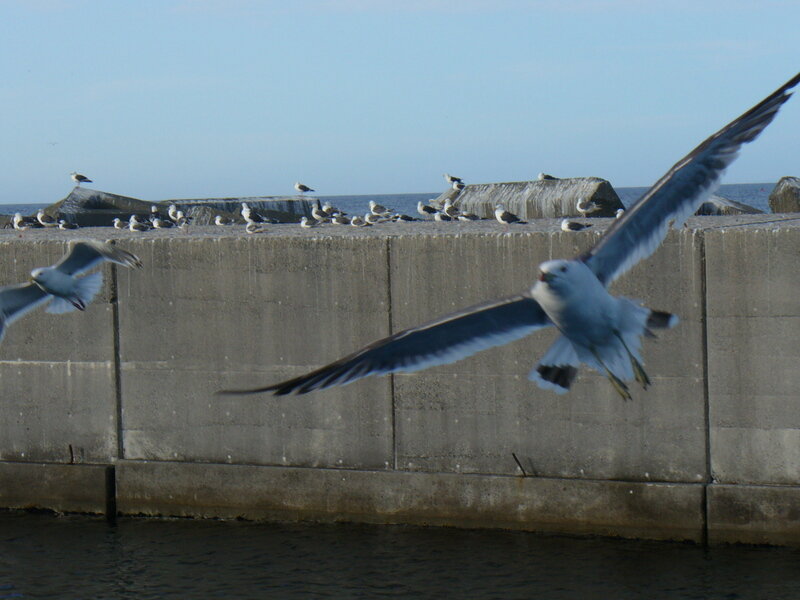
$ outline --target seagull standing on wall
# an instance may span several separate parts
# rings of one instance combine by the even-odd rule
[[[591,249],[571,260],[549,260],[539,265],[537,281],[522,293],[477,305],[392,335],[298,378],[253,389],[222,392],[236,394],[272,392],[278,395],[308,392],[349,383],[370,375],[416,371],[457,361],[485,349],[510,343],[544,327],[555,326],[561,333],[529,375],[540,387],[564,394],[570,387],[582,363],[605,375],[623,399],[632,398],[626,382],[634,379],[646,389],[651,382],[642,365],[641,338],[655,329],[672,328],[677,322],[677,316],[643,307],[634,301],[608,294],[607,286],[640,261],[648,257],[660,246],[670,227],[679,228],[716,189],[726,168],[734,161],[742,145],[752,141],[769,125],[800,79],[800,73],[771,95],[704,141],[665,174],[611,226]]]
[[[80,184],[83,183],[92,182],[92,180],[85,176],[76,172],[72,172],[70,175],[72,180],[76,183],[77,187],[80,187]]]
[[[453,185],[451,184],[458,183],[463,183],[463,179],[446,173],[443,175],[448,184]]]
[[[302,194],[309,191],[314,192],[315,190],[299,182],[295,182],[294,187],[294,189],[301,193]]]

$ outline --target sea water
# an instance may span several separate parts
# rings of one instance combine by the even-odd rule
[[[795,600],[800,597],[800,551],[783,548],[736,546],[703,547],[696,544],[553,536],[511,531],[342,524],[272,524],[232,521],[171,520],[123,518],[114,527],[99,519],[0,511],[0,598],[109,599],[232,599],[385,598],[585,600],[734,599]]]

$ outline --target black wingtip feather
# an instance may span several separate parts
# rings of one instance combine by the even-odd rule
[[[566,390],[569,389],[577,374],[578,370],[575,366],[538,365],[537,371],[543,380],[550,382]]]

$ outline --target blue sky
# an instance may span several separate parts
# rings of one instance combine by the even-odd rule
[[[800,71],[799,1],[717,2],[450,0],[286,0],[278,1],[218,0],[175,1],[0,0],[0,64],[4,78],[0,99],[3,186],[0,203],[57,201],[71,190],[70,172],[76,170],[94,178],[93,188],[146,199],[291,194],[294,181],[302,180],[324,195],[440,191],[443,172],[451,172],[470,182],[526,180],[543,171],[559,176],[601,176],[618,186],[648,185],[699,142]],[[746,147],[725,178],[725,183],[772,182],[784,175],[800,175],[800,98],[794,98],[760,139]]]

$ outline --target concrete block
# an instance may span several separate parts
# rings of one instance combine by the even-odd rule
[[[133,247],[148,266],[141,279],[121,278],[119,288],[125,456],[131,458],[274,464],[385,468],[391,465],[392,431],[390,381],[373,380],[364,388],[345,387],[300,398],[276,399],[270,395],[219,398],[212,395],[218,389],[254,387],[296,376],[337,358],[389,333],[386,240],[265,235],[241,237],[169,238],[141,240]]]
[[[779,228],[772,224],[751,225],[710,231],[706,234],[708,329],[709,410],[712,471],[716,480],[725,483],[747,483],[800,484],[800,418],[796,409],[800,398],[800,371],[797,367],[800,356],[800,298],[796,292],[800,273],[797,258],[800,254],[800,227],[784,222]]]
[[[702,537],[702,486],[696,485],[631,483],[550,479],[333,469],[307,469],[226,465],[123,461],[117,467],[118,510],[123,514],[219,517],[226,518],[339,521],[504,528],[543,532],[700,541]]]
[[[106,513],[108,502],[109,465],[62,465],[31,463],[0,462],[0,507],[19,509],[42,509],[60,512],[69,512],[102,514]]]
[[[706,450],[703,378],[701,243],[695,233],[685,230],[672,233],[657,254],[615,284],[613,292],[642,300],[647,305],[679,314],[682,320],[677,329],[661,333],[658,341],[645,341],[644,358],[653,386],[646,392],[635,386],[633,402],[623,402],[604,377],[583,369],[573,390],[563,397],[540,389],[526,377],[555,337],[555,331],[542,331],[509,345],[484,352],[457,363],[416,373],[395,375],[397,468],[419,471],[508,474],[519,473],[513,452],[528,472],[543,476],[654,481],[699,482],[706,478]],[[585,234],[520,233],[509,236],[471,236],[399,237],[390,241],[393,331],[397,331],[478,302],[522,291],[534,282],[539,263],[552,258],[572,256],[591,247],[609,221],[598,220],[598,229]],[[419,272],[437,274],[420,279]]]
[[[721,485],[710,485],[708,489],[708,539],[710,543],[735,543],[785,545],[796,546],[800,545],[800,488],[783,486]]]

